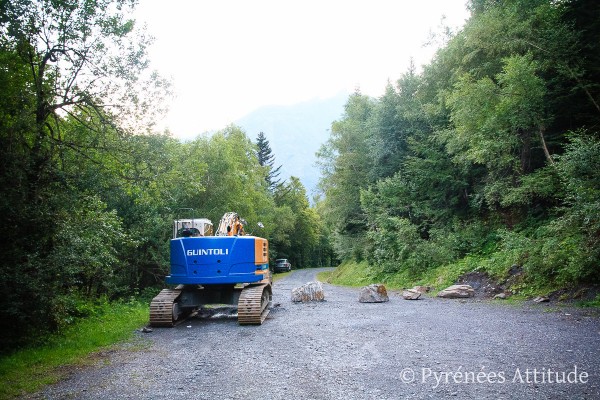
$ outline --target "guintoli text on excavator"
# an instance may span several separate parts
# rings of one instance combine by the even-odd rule
[[[229,249],[191,249],[187,250],[187,256],[191,256],[210,255],[228,255],[229,253]]]

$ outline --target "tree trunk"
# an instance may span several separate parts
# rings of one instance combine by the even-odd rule
[[[550,165],[554,165],[554,161],[551,156],[547,147],[545,139],[544,134],[545,129],[544,126],[540,126],[538,132],[542,146],[545,156],[547,160]]]

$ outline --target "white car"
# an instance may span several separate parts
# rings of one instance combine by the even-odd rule
[[[274,268],[274,272],[287,272],[291,271],[291,263],[286,259],[276,259],[276,264]]]

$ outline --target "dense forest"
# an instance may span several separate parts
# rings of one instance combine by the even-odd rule
[[[258,132],[246,133],[234,125],[184,143],[167,134],[156,133],[153,123],[164,111],[170,95],[170,84],[149,68],[146,50],[152,39],[129,18],[135,2],[123,0],[75,1],[20,0],[0,2],[0,225],[4,234],[0,246],[0,321],[4,328],[0,333],[0,349],[6,351],[39,338],[93,312],[94,304],[138,295],[147,289],[156,293],[169,269],[169,243],[173,219],[183,216],[179,208],[193,208],[195,217],[208,217],[217,225],[224,212],[235,211],[249,223],[245,231],[270,239],[270,258],[288,257],[295,267],[331,265],[332,255],[327,232],[318,213],[310,207],[304,186],[294,177],[284,181],[277,178],[278,166],[267,140]]]
[[[473,0],[468,3],[472,15],[460,31],[440,37],[445,43],[420,73],[411,67],[376,100],[357,92],[348,99],[343,117],[332,125],[330,140],[319,150],[324,215],[332,229],[332,244],[341,258],[359,264],[367,278],[391,282],[413,282],[432,275],[432,271],[452,271],[454,279],[462,272],[477,271],[499,279],[518,272],[513,293],[524,287],[536,289],[568,287],[600,281],[600,2],[585,0]]]

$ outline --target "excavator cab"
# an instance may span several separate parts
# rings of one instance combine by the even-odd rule
[[[196,237],[213,236],[213,226],[212,222],[208,219],[204,218],[194,218],[192,219],[178,219],[174,221],[173,232],[173,239],[181,237]]]

